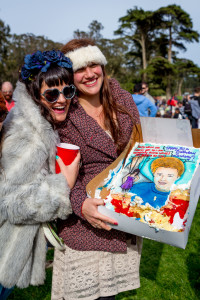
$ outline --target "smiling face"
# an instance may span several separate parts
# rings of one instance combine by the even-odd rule
[[[49,102],[41,95],[41,101],[49,110],[51,114],[51,115],[56,123],[64,121],[66,118],[71,100],[72,99],[66,99],[63,94],[60,94],[56,102],[55,103],[51,103]],[[66,85],[65,83],[55,86],[50,87],[43,81],[40,93],[42,94],[48,89],[57,89],[61,92]]]
[[[178,173],[177,169],[173,168],[170,168],[161,167],[157,168],[154,174],[154,182],[157,189],[162,191],[167,192],[169,191],[172,185],[178,178]]]
[[[91,65],[84,68],[82,68],[78,70],[74,73],[74,84],[78,90],[79,91],[79,95],[80,97],[85,96],[91,97],[100,94],[100,90],[103,83],[103,71],[101,65],[95,64],[91,64]]]

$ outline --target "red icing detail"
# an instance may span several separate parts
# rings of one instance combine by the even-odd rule
[[[172,202],[173,208],[164,208],[163,213],[170,217],[169,222],[171,224],[173,223],[174,215],[178,212],[181,219],[183,219],[187,210],[189,205],[189,201],[187,201],[175,198],[170,198],[171,202]],[[137,213],[131,212],[129,211],[130,205],[126,206],[128,207],[123,208],[123,200],[113,199],[112,198],[111,203],[114,206],[115,212],[124,214],[128,216],[129,217],[139,217],[135,214]],[[150,220],[149,223],[155,223],[154,220]],[[183,223],[184,227],[186,225],[186,221],[187,221],[186,219]]]
[[[173,223],[174,215],[178,212],[181,219],[183,219],[187,210],[187,209],[189,205],[189,201],[182,200],[180,199],[174,198],[169,200],[174,204],[172,209],[166,208],[165,208],[163,212],[168,216],[170,217],[169,223],[170,221],[171,225]]]
[[[151,219],[149,222],[150,224],[155,223],[155,221]]]
[[[128,204],[128,207],[124,208],[123,208],[122,204],[122,200],[113,199],[112,198],[111,203],[114,207],[115,208],[115,212],[120,213],[122,213],[128,216],[129,217],[133,217],[134,215],[134,213],[133,212],[129,212],[129,210],[130,206]]]

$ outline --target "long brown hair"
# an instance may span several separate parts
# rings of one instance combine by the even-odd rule
[[[103,82],[100,93],[100,103],[101,103],[103,107],[104,117],[104,125],[105,129],[109,131],[111,134],[115,143],[117,146],[118,154],[120,154],[124,149],[127,143],[123,141],[122,132],[119,126],[118,117],[118,113],[120,113],[127,114],[130,118],[134,126],[135,122],[132,116],[125,107],[119,104],[113,99],[109,83],[109,80],[104,67],[103,65],[102,68],[104,76]],[[83,47],[87,47],[88,45],[95,46],[95,42],[93,40],[86,38],[83,38],[79,39],[74,39],[70,41],[61,48],[61,51],[65,54],[76,49]],[[116,119],[112,117],[116,115]]]

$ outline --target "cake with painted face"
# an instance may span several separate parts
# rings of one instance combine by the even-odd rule
[[[163,229],[171,231],[183,231],[187,220],[187,215],[190,197],[190,188],[192,179],[199,163],[199,149],[191,147],[170,146],[164,145],[145,143],[147,144],[138,144],[132,149],[123,165],[119,164],[116,169],[112,171],[106,179],[104,187],[100,187],[102,192],[105,187],[109,192],[105,200],[106,207],[116,212],[136,219],[158,229]],[[123,178],[128,176],[128,172],[133,173],[129,166],[133,166],[132,162],[138,155],[140,163],[137,167],[139,170],[138,177],[139,179],[125,190],[124,184],[121,184]],[[141,180],[140,174],[144,175]]]

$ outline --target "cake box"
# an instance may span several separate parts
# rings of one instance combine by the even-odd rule
[[[139,137],[133,133],[131,141],[125,150],[116,161],[90,182],[87,187],[88,197],[103,198],[105,202],[105,206],[99,206],[99,212],[116,220],[118,225],[111,225],[115,229],[175,246],[183,249],[187,246],[188,237],[200,193],[200,170],[199,166],[200,158],[200,149],[193,147],[190,125],[188,120],[170,120],[154,118],[141,118],[141,127],[138,127],[140,132]],[[151,122],[153,122],[154,128],[159,128],[159,132],[155,129],[152,134],[148,134],[149,128],[153,128]],[[173,134],[170,135],[166,134],[166,127],[169,131],[173,126]],[[155,122],[159,123],[155,127]],[[159,139],[163,143],[158,143]],[[180,134],[182,130],[184,134]]]

